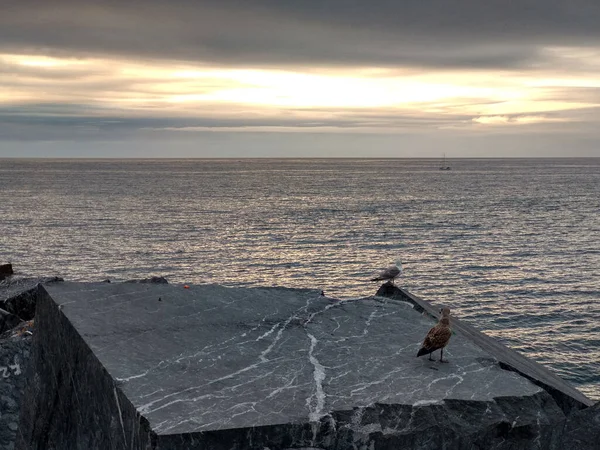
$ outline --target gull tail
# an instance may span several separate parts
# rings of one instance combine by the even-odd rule
[[[418,351],[417,356],[418,357],[431,353],[431,350],[425,347],[420,347],[422,348]]]

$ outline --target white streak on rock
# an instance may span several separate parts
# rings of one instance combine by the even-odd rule
[[[311,341],[311,345],[309,351],[309,359],[314,368],[313,375],[314,377],[316,390],[314,395],[316,398],[316,403],[313,409],[312,406],[312,396],[307,399],[307,404],[309,408],[309,419],[312,423],[318,421],[323,415],[323,407],[324,409],[326,395],[323,389],[323,382],[326,377],[325,369],[314,355],[314,350],[318,342],[318,341],[312,334],[308,333],[307,334]]]
[[[263,334],[256,339],[256,341],[259,341],[267,337],[275,331],[280,325],[280,323],[278,322],[268,331]]]
[[[430,399],[428,400],[420,400],[415,402],[412,406],[415,407],[425,406],[437,404],[442,404],[444,400],[440,399]]]
[[[263,362],[269,362],[265,355],[269,354],[274,347],[281,338],[284,331],[293,319],[298,317],[294,314],[287,319],[285,323],[281,326],[271,344],[259,355],[259,359]],[[271,334],[276,328],[279,324],[279,323],[271,329],[267,334]]]
[[[365,327],[363,331],[363,335],[367,335],[368,333],[368,329],[371,324],[372,321],[376,316],[377,311],[372,311],[365,324]]]
[[[134,379],[140,378],[146,376],[150,370],[150,369],[142,373],[128,377],[124,378],[115,377],[116,380],[120,382],[126,382],[131,380]]]
[[[122,412],[120,406],[120,404],[116,387],[113,387],[113,390],[118,411],[119,416],[119,420],[121,425],[123,436],[124,441],[123,444],[126,444],[127,440],[125,432],[123,419],[122,416]]]

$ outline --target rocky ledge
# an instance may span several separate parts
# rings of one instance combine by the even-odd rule
[[[12,264],[0,265],[0,450],[13,450],[18,425],[22,393],[27,379],[26,375],[30,352],[32,328],[32,319],[35,313],[35,305],[38,293],[38,284],[43,283],[54,283],[62,280],[56,277],[28,278],[13,276]]]
[[[16,449],[284,449],[288,448],[353,449],[528,449],[597,448],[599,436],[600,410],[587,398],[565,392],[559,395],[546,383],[536,383],[536,377],[513,370],[497,357],[495,348],[478,345],[477,338],[457,328],[445,354],[451,363],[445,364],[414,357],[435,316],[407,299],[379,297],[340,301],[322,296],[320,291],[271,288],[226,288],[213,285],[193,286],[128,283],[58,283],[39,287],[30,373],[21,412]]]
[[[30,350],[31,336],[24,335],[19,336],[0,338],[0,449],[5,450],[12,450],[14,447],[14,442],[19,422],[19,414],[22,394],[26,380],[26,369],[29,358]]]

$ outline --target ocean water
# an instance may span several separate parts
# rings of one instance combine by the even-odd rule
[[[429,301],[450,306],[455,315],[547,366],[592,398],[600,398],[600,159],[479,159],[449,160],[452,171],[439,171],[440,160],[30,160],[0,159],[0,262],[11,261],[21,275],[58,275],[70,280],[122,280],[159,274],[179,283],[218,283],[231,286],[282,286],[324,289],[328,296],[346,298],[373,295],[379,286],[368,278],[400,257],[405,269],[399,284]]]

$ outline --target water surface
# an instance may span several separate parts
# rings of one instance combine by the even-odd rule
[[[373,273],[402,257],[405,273],[399,284],[430,301],[451,306],[455,314],[554,370],[591,397],[600,400],[600,159],[559,159],[449,160],[452,171],[439,171],[439,161],[427,160],[0,160],[0,261],[12,261],[19,272],[32,275],[59,275],[71,280],[125,279],[164,274],[171,282],[216,283],[232,286],[282,286],[324,289],[329,296],[344,298],[373,295],[379,285],[368,281]]]

